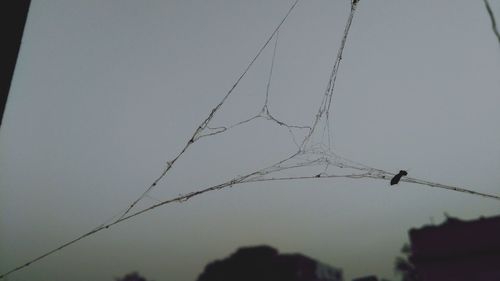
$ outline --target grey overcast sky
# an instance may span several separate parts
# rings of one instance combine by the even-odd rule
[[[0,134],[0,272],[4,272],[91,229],[121,211],[159,175],[168,161],[177,154],[212,108],[217,104],[287,11],[292,2],[283,0],[151,0],[145,1],[123,0],[33,0]],[[350,32],[338,78],[332,111],[332,127],[336,152],[348,158],[391,172],[407,169],[411,176],[500,195],[500,49],[482,1],[458,0],[361,0]],[[246,184],[200,196],[184,203],[165,206],[101,232],[8,277],[10,281],[39,280],[105,281],[135,270],[151,280],[194,281],[207,262],[226,256],[240,246],[268,244],[284,252],[299,252],[344,270],[345,279],[371,274],[393,279],[393,263],[411,228],[443,221],[443,212],[467,220],[500,214],[500,201],[408,183],[390,189],[386,181],[363,179],[325,179],[317,180]],[[281,29],[269,102],[273,114],[288,123],[311,125],[324,91],[350,8],[348,0],[302,0]],[[274,162],[296,149],[286,130],[269,122],[257,121],[222,134],[196,142],[143,204],[147,204],[218,183]],[[213,121],[215,125],[227,125],[256,114],[264,99],[272,49],[268,47]],[[500,16],[500,1],[490,0],[495,13]]]

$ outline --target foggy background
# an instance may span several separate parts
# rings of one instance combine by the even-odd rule
[[[167,162],[177,155],[196,128],[229,89],[287,11],[292,2],[280,0],[225,1],[173,0],[166,1],[98,0],[77,1],[41,0],[32,2],[0,134],[0,273],[7,271],[90,230],[124,210],[163,170]],[[331,113],[335,152],[343,156],[386,171],[408,170],[410,176],[469,188],[486,193],[500,195],[500,78],[500,49],[494,34],[483,1],[412,1],[408,0],[360,1],[350,32],[339,71]],[[393,279],[393,264],[410,228],[443,221],[443,212],[467,220],[500,214],[500,201],[403,182],[391,189],[386,181],[363,179],[324,179],[246,184],[200,196],[184,203],[165,206],[110,228],[9,276],[9,280],[109,280],[135,270],[151,280],[194,281],[209,261],[227,256],[243,245],[269,244],[283,252],[299,252],[343,270],[345,279],[371,274]],[[269,104],[272,114],[289,124],[311,125],[325,88],[350,8],[348,0],[302,0],[280,31]],[[296,151],[287,130],[261,120],[213,137],[200,139],[188,150],[140,207],[218,183],[269,165]],[[264,101],[272,48],[267,48],[211,124],[226,126],[257,114]],[[500,1],[491,1],[494,14],[500,15]]]

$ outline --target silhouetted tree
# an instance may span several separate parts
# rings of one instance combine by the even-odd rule
[[[309,281],[313,280],[334,281],[342,280],[342,274],[341,270],[321,263],[309,257],[299,254],[281,254],[275,249],[269,246],[261,245],[262,246],[244,247],[239,249],[228,257],[221,260],[217,260],[209,263],[198,277],[197,281]]]
[[[394,269],[396,273],[400,274],[402,277],[402,281],[417,281],[421,280],[418,277],[415,266],[410,260],[411,250],[410,246],[408,244],[404,244],[401,250],[401,251],[404,256],[400,256],[396,258]]]

